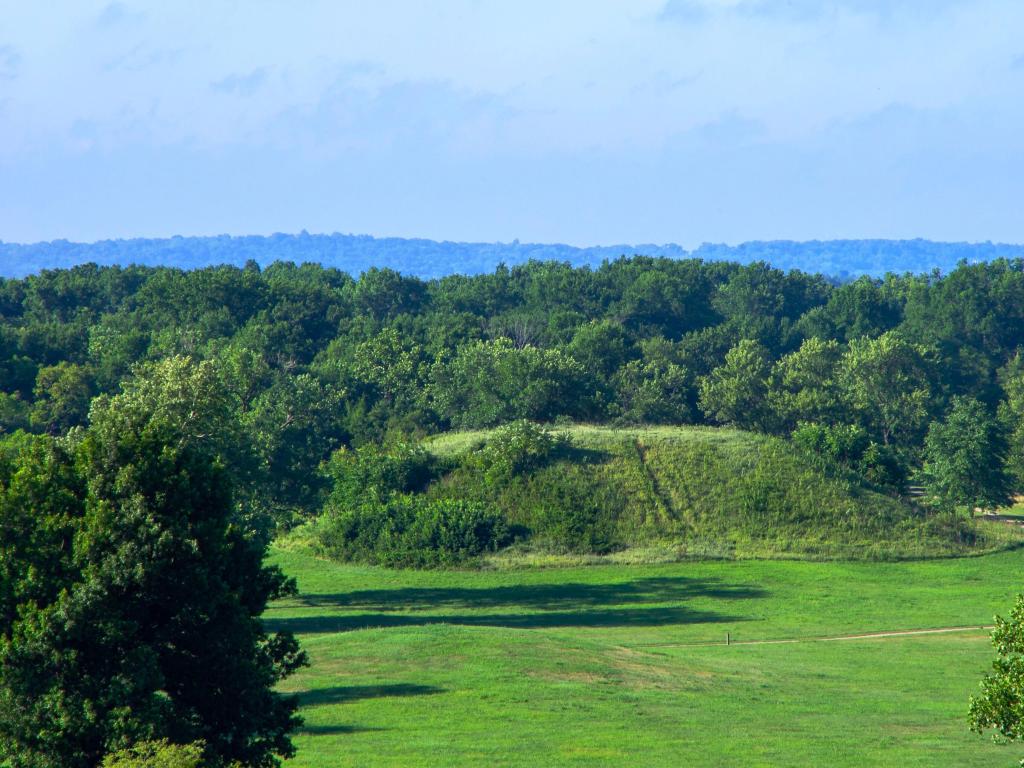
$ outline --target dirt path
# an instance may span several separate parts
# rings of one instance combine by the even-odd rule
[[[678,647],[698,647],[746,645],[789,644],[803,643],[895,638],[912,636],[985,631],[993,629],[994,625],[965,626],[884,631],[865,633],[812,637],[754,640],[738,640],[730,638],[728,642],[724,639],[718,642],[684,643],[662,643],[642,644],[632,647],[639,648]]]

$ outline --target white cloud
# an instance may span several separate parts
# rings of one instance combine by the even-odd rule
[[[578,146],[612,148],[662,145],[674,136],[733,114],[764,124],[770,137],[797,139],[812,135],[834,121],[871,113],[895,102],[930,108],[955,104],[992,84],[994,61],[1010,62],[1020,53],[1017,31],[1024,26],[1024,7],[1011,0],[958,3],[947,0],[842,0],[771,2],[754,0],[639,0],[635,3],[585,2],[507,4],[456,0],[444,4],[395,1],[353,5],[313,0],[298,7],[278,2],[246,4],[210,3],[200,13],[187,4],[104,5],[99,14],[115,23],[129,15],[137,21],[129,32],[95,34],[71,19],[45,50],[32,51],[48,67],[21,92],[23,134],[59,137],[77,119],[108,125],[127,113],[148,113],[155,98],[154,139],[230,143],[239,137],[247,140],[276,125],[279,115],[308,112],[337,89],[338,73],[359,62],[356,86],[367,93],[399,92],[406,83],[443,83],[464,96],[468,111],[447,116],[452,121],[476,122],[475,102],[501,103],[502,124],[491,137],[513,148],[564,152]],[[664,23],[664,15],[699,14],[698,24]],[[251,97],[243,101],[222,99],[224,93]]]
[[[823,221],[836,223],[824,200],[855,204],[835,191],[845,177],[903,167],[908,177],[940,163],[959,139],[1017,158],[1024,138],[996,126],[1019,126],[1024,110],[1019,90],[1024,3],[1014,0],[587,0],[501,2],[497,0],[377,0],[370,4],[331,0],[177,3],[150,0],[29,3],[0,0],[6,46],[0,47],[0,166],[30,180],[30,160],[69,170],[90,168],[97,152],[128,175],[145,173],[138,158],[193,155],[192,172],[252,179],[264,151],[267,166],[300,167],[314,177],[322,166],[361,189],[380,189],[375,174],[428,196],[413,175],[444,176],[451,213],[430,208],[430,215],[455,217],[459,206],[472,208],[481,226],[499,227],[498,215],[473,207],[490,192],[523,209],[521,228],[493,236],[550,238],[559,226],[625,239],[671,239],[683,205],[712,231],[693,237],[730,240],[725,230],[760,214],[723,203],[703,209],[690,187],[725,197],[731,184],[772,195],[764,174],[779,181],[778,205],[797,198]],[[344,200],[375,226],[387,219],[430,222],[411,191],[406,206],[371,214],[372,195]],[[545,231],[529,213],[540,202],[559,213]],[[635,178],[645,189],[629,196],[608,191]],[[587,199],[592,216],[558,202]],[[798,212],[772,211],[782,221],[807,222]],[[879,212],[865,200],[859,210]],[[905,199],[891,210],[908,211]],[[837,181],[820,176],[829,167]]]

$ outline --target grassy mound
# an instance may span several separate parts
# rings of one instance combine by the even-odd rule
[[[455,499],[489,506],[520,530],[520,543],[510,555],[536,560],[547,554],[598,554],[649,552],[652,558],[707,556],[716,557],[889,558],[940,556],[982,551],[1006,544],[1010,533],[990,529],[983,533],[969,521],[927,515],[872,489],[853,476],[829,474],[805,459],[783,440],[734,430],[686,427],[631,428],[569,427],[544,460],[518,472],[498,472],[481,461],[496,433],[487,431],[454,433],[433,438],[425,444],[441,469],[422,493],[429,500]]]

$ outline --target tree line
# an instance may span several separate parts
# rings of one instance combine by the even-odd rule
[[[534,262],[481,275],[425,280],[375,268],[357,278],[312,264],[206,268],[199,270],[81,266],[0,282],[0,430],[58,435],[85,424],[94,397],[118,393],[138,365],[177,356],[211,363],[230,402],[234,437],[244,442],[231,469],[245,481],[248,507],[278,524],[316,513],[330,487],[330,474],[316,471],[338,448],[408,439],[451,429],[491,427],[519,419],[624,424],[720,424],[783,436],[820,461],[849,469],[893,493],[926,485],[931,499],[949,505],[989,508],[1005,501],[1024,479],[1024,272],[1021,260],[961,266],[949,274],[892,275],[837,284],[821,276],[767,266],[636,257],[578,269],[561,262]],[[983,477],[969,470],[981,462],[993,470]]]

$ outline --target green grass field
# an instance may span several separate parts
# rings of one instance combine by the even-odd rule
[[[722,561],[646,565],[476,571],[398,571],[333,564],[279,549],[273,559],[298,580],[301,596],[274,606],[266,616],[271,627],[296,630],[313,663],[287,682],[286,690],[301,692],[306,725],[296,739],[296,766],[1010,766],[1024,749],[997,745],[966,730],[966,702],[993,657],[986,631],[856,640],[725,646],[726,633],[739,642],[905,629],[984,625],[1006,610],[1021,585],[1024,550],[960,559],[889,563]]]

